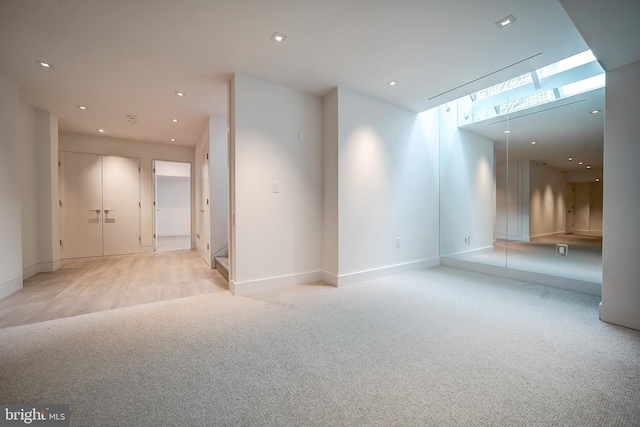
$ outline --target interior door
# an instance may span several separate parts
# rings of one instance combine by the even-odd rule
[[[566,184],[566,206],[565,227],[565,234],[573,233],[574,229],[575,203],[575,184]]]
[[[99,256],[103,255],[102,238],[102,160],[101,156],[92,154],[60,151],[60,177],[62,181],[60,186],[61,246],[61,258],[71,258]]]
[[[139,253],[140,247],[140,159],[115,156],[103,156],[103,181],[104,255],[114,255]]]
[[[209,154],[209,145],[207,144],[204,148],[202,154],[202,166],[201,170],[202,190],[200,203],[201,245],[200,251],[203,258],[208,265],[211,266],[210,231],[210,183]]]

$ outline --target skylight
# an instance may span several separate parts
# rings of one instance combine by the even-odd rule
[[[571,96],[601,88],[605,86],[605,74],[592,52],[588,50],[544,67],[481,90],[458,100],[459,110],[459,123],[470,124],[562,99]]]
[[[477,101],[521,86],[529,84],[533,82],[530,72],[522,75],[474,93],[470,95],[472,101]]]
[[[559,73],[569,70],[596,60],[596,59],[591,50],[588,50],[573,56],[549,65],[536,70],[537,74],[540,79],[546,78]]]
[[[586,92],[600,88],[605,86],[606,74],[601,74],[577,82],[565,85],[560,87],[561,94],[563,97],[570,96]]]

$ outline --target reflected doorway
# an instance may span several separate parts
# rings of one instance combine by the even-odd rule
[[[192,248],[191,223],[191,163],[155,160],[154,165],[154,250],[159,251],[187,250]]]

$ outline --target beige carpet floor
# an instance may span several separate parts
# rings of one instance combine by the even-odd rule
[[[640,424],[640,332],[598,321],[598,297],[441,267],[437,267],[343,288],[308,285],[246,297],[233,297],[225,291],[0,329],[0,403],[70,403],[72,426],[636,426]]]

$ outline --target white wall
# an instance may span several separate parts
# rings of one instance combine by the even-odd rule
[[[183,177],[190,178],[191,174],[191,164],[182,162],[169,161],[157,160],[155,163],[155,171],[157,176],[172,177]]]
[[[210,215],[210,229],[211,257],[222,256],[227,256],[228,250],[229,176],[228,159],[228,124],[225,118],[212,116],[209,120],[209,160],[210,182],[210,196],[211,200]]]
[[[18,137],[21,150],[20,162],[21,216],[23,277],[25,279],[41,272],[49,272],[57,270],[60,264],[58,188],[58,134],[57,119],[48,112],[37,109],[21,99],[20,104]]]
[[[22,258],[24,279],[30,277],[39,272],[38,261],[38,196],[37,173],[37,147],[36,128],[37,110],[25,101],[20,100],[20,129],[19,134],[22,160],[20,168],[21,176],[21,184],[22,206],[21,210],[22,232]]]
[[[234,152],[234,191],[232,195],[235,212],[235,258],[235,268],[230,281],[230,288],[236,295],[272,287],[305,282],[321,279],[322,209],[322,103],[320,98],[246,76],[236,74],[232,83],[231,123],[233,127],[231,148]],[[274,192],[274,182],[278,182],[279,192]]]
[[[493,141],[464,130],[457,127],[457,107],[455,102],[448,104],[450,110],[446,111],[447,105],[439,106],[440,125],[440,256],[447,256],[477,250],[482,250],[493,247],[494,231],[493,232],[495,203],[494,162]],[[465,243],[464,239],[470,230],[472,244]]]
[[[153,181],[152,166],[153,160],[167,160],[194,163],[194,147],[177,146],[166,144],[157,144],[99,136],[65,133],[59,133],[59,150],[70,151],[141,158],[141,211],[142,215],[141,222],[141,252],[153,252]],[[195,223],[194,210],[192,207],[192,228]],[[190,200],[194,200],[193,193]],[[192,232],[192,238],[196,234]]]
[[[603,218],[603,187],[602,182],[594,182],[590,184],[590,224],[589,231],[591,234],[600,235],[602,234]]]
[[[0,290],[0,297],[3,297],[21,288],[23,279],[22,256],[21,213],[21,189],[18,181],[21,176],[21,150],[19,141],[20,121],[20,103],[18,87],[4,72],[0,71],[0,237]]]
[[[574,204],[575,208],[574,219],[574,231],[579,232],[589,232],[590,228],[590,213],[591,191],[591,183],[576,183],[574,186],[575,189],[574,194]]]
[[[438,161],[438,112],[432,111],[419,115],[399,107],[338,87],[338,209],[339,271],[338,284],[347,284],[391,274],[407,269],[439,265],[439,246],[438,231],[439,211],[438,192],[439,184]],[[396,245],[396,238],[401,238],[401,248]],[[330,146],[327,155],[334,156]]]
[[[603,276],[601,320],[640,330],[640,265],[638,258],[640,251],[640,222],[638,218],[640,211],[640,169],[637,164],[640,157],[640,145],[637,140],[640,132],[640,79],[640,60],[628,65],[607,71],[606,81],[605,110],[603,232]]]
[[[520,161],[507,164],[503,163],[497,164],[495,169],[496,193],[496,222],[495,237],[501,239],[506,239],[508,234],[509,240],[517,240],[530,241],[530,202],[529,195],[530,165],[529,161]]]
[[[338,98],[338,90],[337,88],[323,98],[323,202],[322,267],[325,274],[325,281],[337,286],[337,279],[339,275],[338,218],[338,145],[339,137],[338,133],[339,123]]]
[[[529,206],[530,237],[534,237],[557,233],[564,232],[565,228],[565,219],[566,205],[565,200],[566,190],[566,186],[563,173],[554,169],[542,165],[535,162],[529,162],[529,195],[530,199]]]

